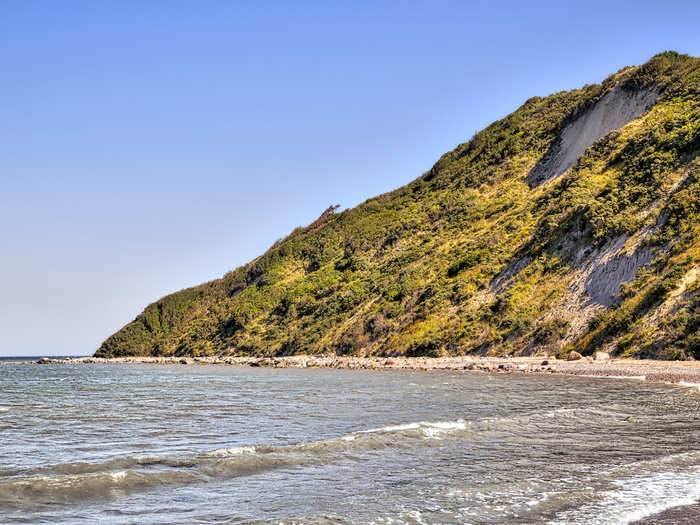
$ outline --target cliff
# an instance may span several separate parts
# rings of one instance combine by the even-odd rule
[[[700,358],[700,299],[698,279],[700,245],[700,59],[666,51],[641,66],[623,68],[598,85],[527,100],[519,109],[441,157],[429,171],[405,186],[337,214],[331,206],[310,227],[298,228],[255,260],[211,282],[177,292],[149,305],[136,319],[107,339],[95,354],[101,357],[137,355],[289,355],[301,353],[426,356],[470,354],[497,355],[565,354],[574,349],[585,355],[601,348],[618,355],[670,359]]]

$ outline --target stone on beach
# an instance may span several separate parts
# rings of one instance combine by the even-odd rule
[[[279,356],[246,356],[218,355],[191,357],[175,356],[136,356],[117,358],[105,358],[85,357],[69,359],[44,358],[27,362],[53,365],[58,364],[125,364],[176,365],[222,365],[283,368],[331,368],[385,370],[440,370],[469,371],[494,374],[537,373],[588,376],[605,376],[637,378],[655,382],[661,382],[695,386],[700,384],[700,362],[678,361],[661,361],[626,359],[608,359],[609,354],[600,352],[596,359],[584,358],[577,352],[573,352],[574,361],[560,361],[550,357],[543,360],[541,356],[500,357],[480,356],[427,357],[379,356],[366,357],[352,356],[339,356],[334,354]]]

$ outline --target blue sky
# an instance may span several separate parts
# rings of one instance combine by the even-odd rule
[[[700,2],[319,2],[141,1],[99,2],[0,0],[0,177],[0,355],[91,354],[105,338],[162,295],[215,278],[255,257],[295,227],[312,221],[331,203],[349,207],[410,181],[429,168],[438,157],[529,98],[600,81],[623,66],[642,63],[658,52],[670,49],[700,56]]]

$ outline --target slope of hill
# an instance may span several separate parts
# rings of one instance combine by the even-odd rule
[[[565,353],[574,348],[586,355],[603,348],[620,355],[671,359],[700,358],[700,77],[700,59],[666,51],[641,66],[624,68],[598,85],[528,100],[517,110],[441,157],[428,172],[405,186],[337,214],[332,206],[308,227],[298,228],[255,260],[217,280],[171,294],[154,303],[102,344],[96,356],[155,355],[287,355],[299,353],[430,356],[476,353],[487,355]]]

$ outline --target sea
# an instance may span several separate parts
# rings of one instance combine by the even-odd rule
[[[0,523],[141,524],[587,524],[624,524],[673,506],[692,503],[700,499],[700,394],[699,389],[624,379],[445,371],[285,369],[206,365],[89,364],[36,365],[5,359],[0,365]]]

